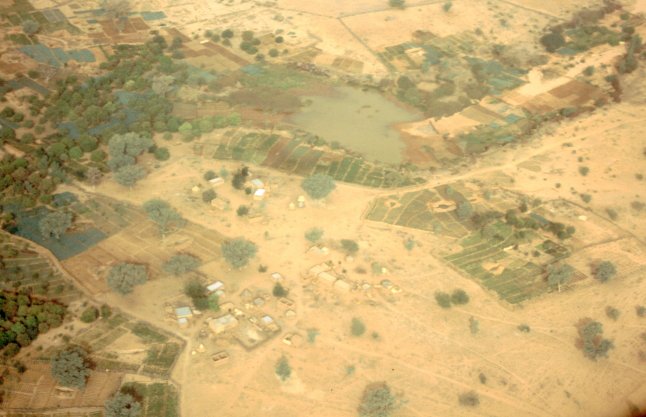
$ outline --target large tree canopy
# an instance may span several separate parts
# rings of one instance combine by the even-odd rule
[[[302,187],[311,198],[316,199],[321,199],[326,197],[330,192],[334,190],[336,186],[333,178],[328,175],[322,174],[316,174],[304,179],[301,185]]]
[[[164,235],[173,227],[180,227],[184,225],[185,221],[179,213],[166,202],[160,199],[152,199],[144,203],[143,207],[148,215],[149,219],[156,223],[158,226],[161,234]]]
[[[119,392],[106,401],[104,409],[105,411],[105,417],[137,417],[141,415],[141,405],[132,395],[125,393]]]
[[[254,257],[257,251],[257,247],[254,243],[243,238],[238,238],[224,242],[221,247],[222,254],[227,262],[233,267],[238,269],[246,266],[251,258]]]
[[[85,387],[86,381],[90,374],[89,363],[87,359],[87,353],[79,347],[70,347],[60,352],[52,358],[51,365],[51,373],[58,383],[64,386],[74,388],[81,388]]]
[[[127,263],[121,263],[112,267],[108,275],[107,282],[110,288],[121,294],[126,294],[131,293],[135,285],[140,285],[146,282],[148,278],[147,274],[147,270],[144,265]]]

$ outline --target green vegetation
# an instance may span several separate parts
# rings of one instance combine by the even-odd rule
[[[405,7],[405,0],[389,0],[388,3],[390,7],[395,8],[404,9]]]
[[[96,307],[92,306],[88,306],[82,313],[80,317],[80,320],[85,323],[90,323],[96,321],[96,320],[99,316],[99,311]]]
[[[107,280],[108,286],[113,290],[123,295],[130,294],[136,285],[140,285],[146,282],[148,278],[147,268],[143,265],[128,263],[121,263],[111,267]]]
[[[128,382],[121,388],[120,392],[132,396],[135,400],[141,404],[141,414],[137,417],[179,417],[179,398],[177,390],[171,383],[159,383],[145,384],[137,382]],[[105,417],[111,417],[106,415]]]
[[[121,185],[131,188],[140,180],[146,177],[147,173],[144,167],[136,165],[127,165],[120,168],[118,168],[114,174],[115,181]]]
[[[128,393],[117,392],[114,396],[105,401],[104,412],[105,417],[137,417],[141,416],[141,403]]]
[[[577,345],[583,352],[586,357],[592,360],[596,360],[601,357],[607,357],[609,350],[614,347],[614,346],[611,340],[603,338],[603,325],[600,323],[589,318],[582,318],[576,325],[579,336],[577,341]]]
[[[79,347],[68,347],[53,357],[51,361],[51,371],[52,375],[60,385],[72,388],[76,388],[80,389],[85,387],[88,378],[90,374],[90,365],[86,351]]]
[[[589,172],[589,167],[585,166],[580,166],[578,170],[580,174],[581,175],[586,177]]]
[[[460,305],[467,304],[469,301],[469,297],[467,293],[463,290],[461,289],[457,289],[452,292],[451,297],[451,303],[452,303],[456,305]]]
[[[237,216],[242,217],[247,216],[249,213],[249,207],[245,205],[240,205],[236,210],[236,212]]]
[[[358,409],[359,415],[362,417],[390,417],[397,407],[397,402],[395,397],[391,392],[390,387],[384,382],[376,382],[368,385],[365,387]]]
[[[281,356],[277,362],[275,368],[275,373],[280,377],[281,381],[284,381],[288,379],[291,375],[292,370],[286,357],[285,356]]]
[[[0,319],[3,323],[0,332],[0,346],[3,356],[8,357],[16,355],[22,347],[28,346],[40,333],[45,333],[51,328],[59,327],[62,323],[66,313],[66,307],[57,303],[28,294],[3,291],[0,294]],[[4,280],[8,276],[3,276]]]
[[[575,271],[574,268],[567,264],[556,264],[552,265],[549,265],[547,269],[547,281],[548,285],[552,288],[557,288],[560,293],[561,286],[566,284],[571,281],[573,275]]]
[[[434,296],[437,303],[440,307],[447,309],[451,307],[451,296],[447,293],[437,291],[439,292],[435,292]]]
[[[605,310],[606,316],[612,320],[614,321],[618,320],[621,311],[616,308],[611,306],[607,306]]]
[[[173,228],[178,228],[183,227],[185,221],[180,214],[165,201],[158,199],[152,199],[144,203],[143,207],[147,214],[150,220],[156,223],[162,236],[168,233]]]
[[[315,174],[311,176],[304,179],[301,186],[311,198],[316,199],[321,199],[326,197],[330,192],[334,190],[336,186],[334,180],[331,176],[324,174]]]
[[[359,246],[357,242],[353,240],[347,239],[343,239],[340,241],[342,250],[348,255],[354,255],[358,252],[359,248]]]
[[[180,253],[173,256],[167,261],[163,265],[163,269],[166,273],[178,276],[186,273],[192,271],[197,268],[201,265],[201,260],[195,256],[188,254]]]
[[[479,321],[477,320],[472,316],[469,319],[469,325],[470,333],[473,335],[477,334],[479,330]]]
[[[458,403],[462,406],[471,407],[475,407],[479,405],[480,404],[479,395],[474,391],[469,391],[459,395],[458,399]]]
[[[217,193],[212,189],[207,189],[209,190],[205,190],[202,194],[202,200],[207,203],[209,203],[217,197]]]
[[[288,291],[278,282],[273,286],[272,292],[273,296],[277,297],[278,298],[285,297],[288,295]]]
[[[518,330],[524,333],[529,333],[531,330],[530,326],[526,324],[521,324],[517,326],[517,328]]]
[[[195,278],[187,282],[184,287],[184,293],[189,297],[190,297],[195,307],[199,310],[205,310],[209,309],[209,297],[205,286],[201,283],[199,279]]]
[[[605,282],[613,278],[616,274],[616,267],[612,262],[608,261],[602,261],[594,268],[593,273],[594,277],[601,282]]]
[[[254,243],[243,238],[238,238],[226,241],[221,246],[221,251],[224,258],[233,268],[240,269],[246,266],[251,258],[255,256],[257,251],[257,247]]]
[[[48,214],[41,219],[38,225],[41,233],[44,238],[49,238],[53,236],[54,238],[59,239],[69,228],[71,226],[73,217],[71,213],[67,212],[56,211]]]
[[[351,333],[352,335],[357,337],[361,336],[365,333],[366,329],[366,327],[362,320],[358,318],[353,318],[351,322]]]
[[[314,244],[320,241],[324,234],[324,233],[323,229],[315,227],[308,229],[305,233],[305,238],[310,242]]]

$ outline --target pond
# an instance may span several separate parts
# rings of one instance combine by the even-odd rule
[[[421,114],[411,112],[393,103],[377,92],[344,86],[336,88],[332,94],[323,96],[307,96],[302,99],[306,104],[300,111],[291,117],[290,121],[299,127],[321,137],[329,143],[338,142],[341,146],[360,153],[370,160],[376,160],[388,163],[400,163],[402,159],[403,142],[399,132],[396,128],[395,124],[416,121],[422,118]]]

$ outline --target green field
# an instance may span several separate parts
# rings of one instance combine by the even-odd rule
[[[317,173],[323,173],[332,176],[335,180],[378,188],[393,188],[423,183],[423,179],[416,177],[411,173],[393,168],[387,165],[369,162],[358,156],[340,152],[333,152],[316,147],[302,139],[290,139],[276,135],[257,133],[248,133],[239,135],[234,134],[225,136],[220,143],[205,144],[201,149],[202,156],[225,160],[229,159],[252,163],[303,176],[307,176]]]
[[[127,392],[131,390],[135,391],[137,395],[143,399],[142,410],[140,417],[175,417],[179,416],[179,397],[177,389],[172,384],[160,383],[146,384],[132,382],[123,385],[122,390]]]
[[[525,214],[526,222],[521,225],[508,224],[503,213],[510,209],[514,209],[526,198],[505,190],[495,190],[494,197],[485,198],[459,183],[449,185],[396,195],[381,197],[373,201],[366,215],[366,219],[398,226],[414,228],[431,232],[451,243],[458,243],[461,247],[459,251],[444,256],[444,260],[457,270],[476,281],[486,288],[495,292],[508,303],[515,304],[539,295],[550,290],[545,277],[545,268],[550,264],[568,258],[570,251],[561,240],[554,237],[547,227],[551,222],[538,213],[546,214],[539,206],[532,207],[532,211]],[[472,213],[461,218],[455,208],[461,204],[467,204],[472,207]],[[486,220],[478,221],[476,214],[489,216]],[[577,272],[577,279],[584,279],[583,275]],[[528,219],[536,220],[531,228]]]

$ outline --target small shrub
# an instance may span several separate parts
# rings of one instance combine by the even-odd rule
[[[248,206],[244,205],[240,205],[237,209],[236,212],[239,217],[243,217],[248,215],[249,214],[249,210]]]
[[[589,203],[591,201],[592,197],[591,195],[586,193],[582,193],[581,195],[580,193],[580,197],[585,203]]]
[[[169,150],[165,147],[160,147],[155,149],[154,154],[155,158],[160,161],[165,161],[169,159],[170,158],[170,154]]]
[[[207,203],[209,203],[217,197],[217,193],[212,189],[207,189],[209,190],[205,190],[202,194],[202,200]]]
[[[474,391],[471,391],[460,394],[458,398],[458,401],[461,406],[474,407],[478,406],[480,404],[479,395]]]
[[[318,329],[312,328],[308,329],[307,330],[307,337],[308,343],[314,343],[316,339],[316,338],[319,334],[319,333]]]
[[[594,277],[601,282],[605,282],[612,278],[616,275],[616,268],[612,262],[608,261],[603,261],[597,265],[593,272]]]
[[[531,330],[530,326],[526,324],[521,324],[517,326],[517,329],[521,332],[525,333],[529,333]]]
[[[353,255],[357,252],[358,252],[359,248],[358,244],[354,240],[346,239],[342,239],[341,241],[341,245],[344,252],[348,255]]]
[[[451,307],[451,297],[448,293],[442,292],[436,292],[434,296],[436,301],[439,306],[445,309],[447,309]]]
[[[618,309],[611,306],[607,306],[605,310],[607,317],[613,320],[614,321],[618,320],[619,316],[620,316],[620,312]]]
[[[204,173],[203,178],[207,181],[209,181],[217,177],[216,173],[212,170],[209,170]]]
[[[393,8],[398,8],[403,9],[405,6],[405,0],[389,0],[388,5]]]
[[[478,333],[479,329],[479,321],[473,317],[470,317],[469,322],[469,326],[471,334],[474,335]]]
[[[314,227],[309,229],[305,232],[305,237],[309,242],[314,243],[319,242],[322,237],[324,233],[323,229],[317,228],[318,227]]]
[[[646,307],[642,305],[640,305],[635,307],[636,311],[636,315],[641,318],[646,317]]]
[[[589,172],[589,168],[586,166],[580,166],[578,170],[580,174],[581,175],[586,177]]]
[[[103,304],[100,308],[100,314],[103,319],[107,319],[108,318],[112,315],[112,311],[111,307],[106,304]]]
[[[618,215],[617,211],[611,208],[607,208],[606,210],[606,214],[607,212],[609,218],[614,221],[618,219]]]
[[[364,334],[366,330],[365,324],[358,318],[353,318],[351,324],[351,331],[352,335],[358,337]]]
[[[280,378],[283,381],[287,380],[290,377],[291,373],[291,368],[287,359],[285,356],[281,356],[281,358],[277,361],[275,369],[275,372]]]

